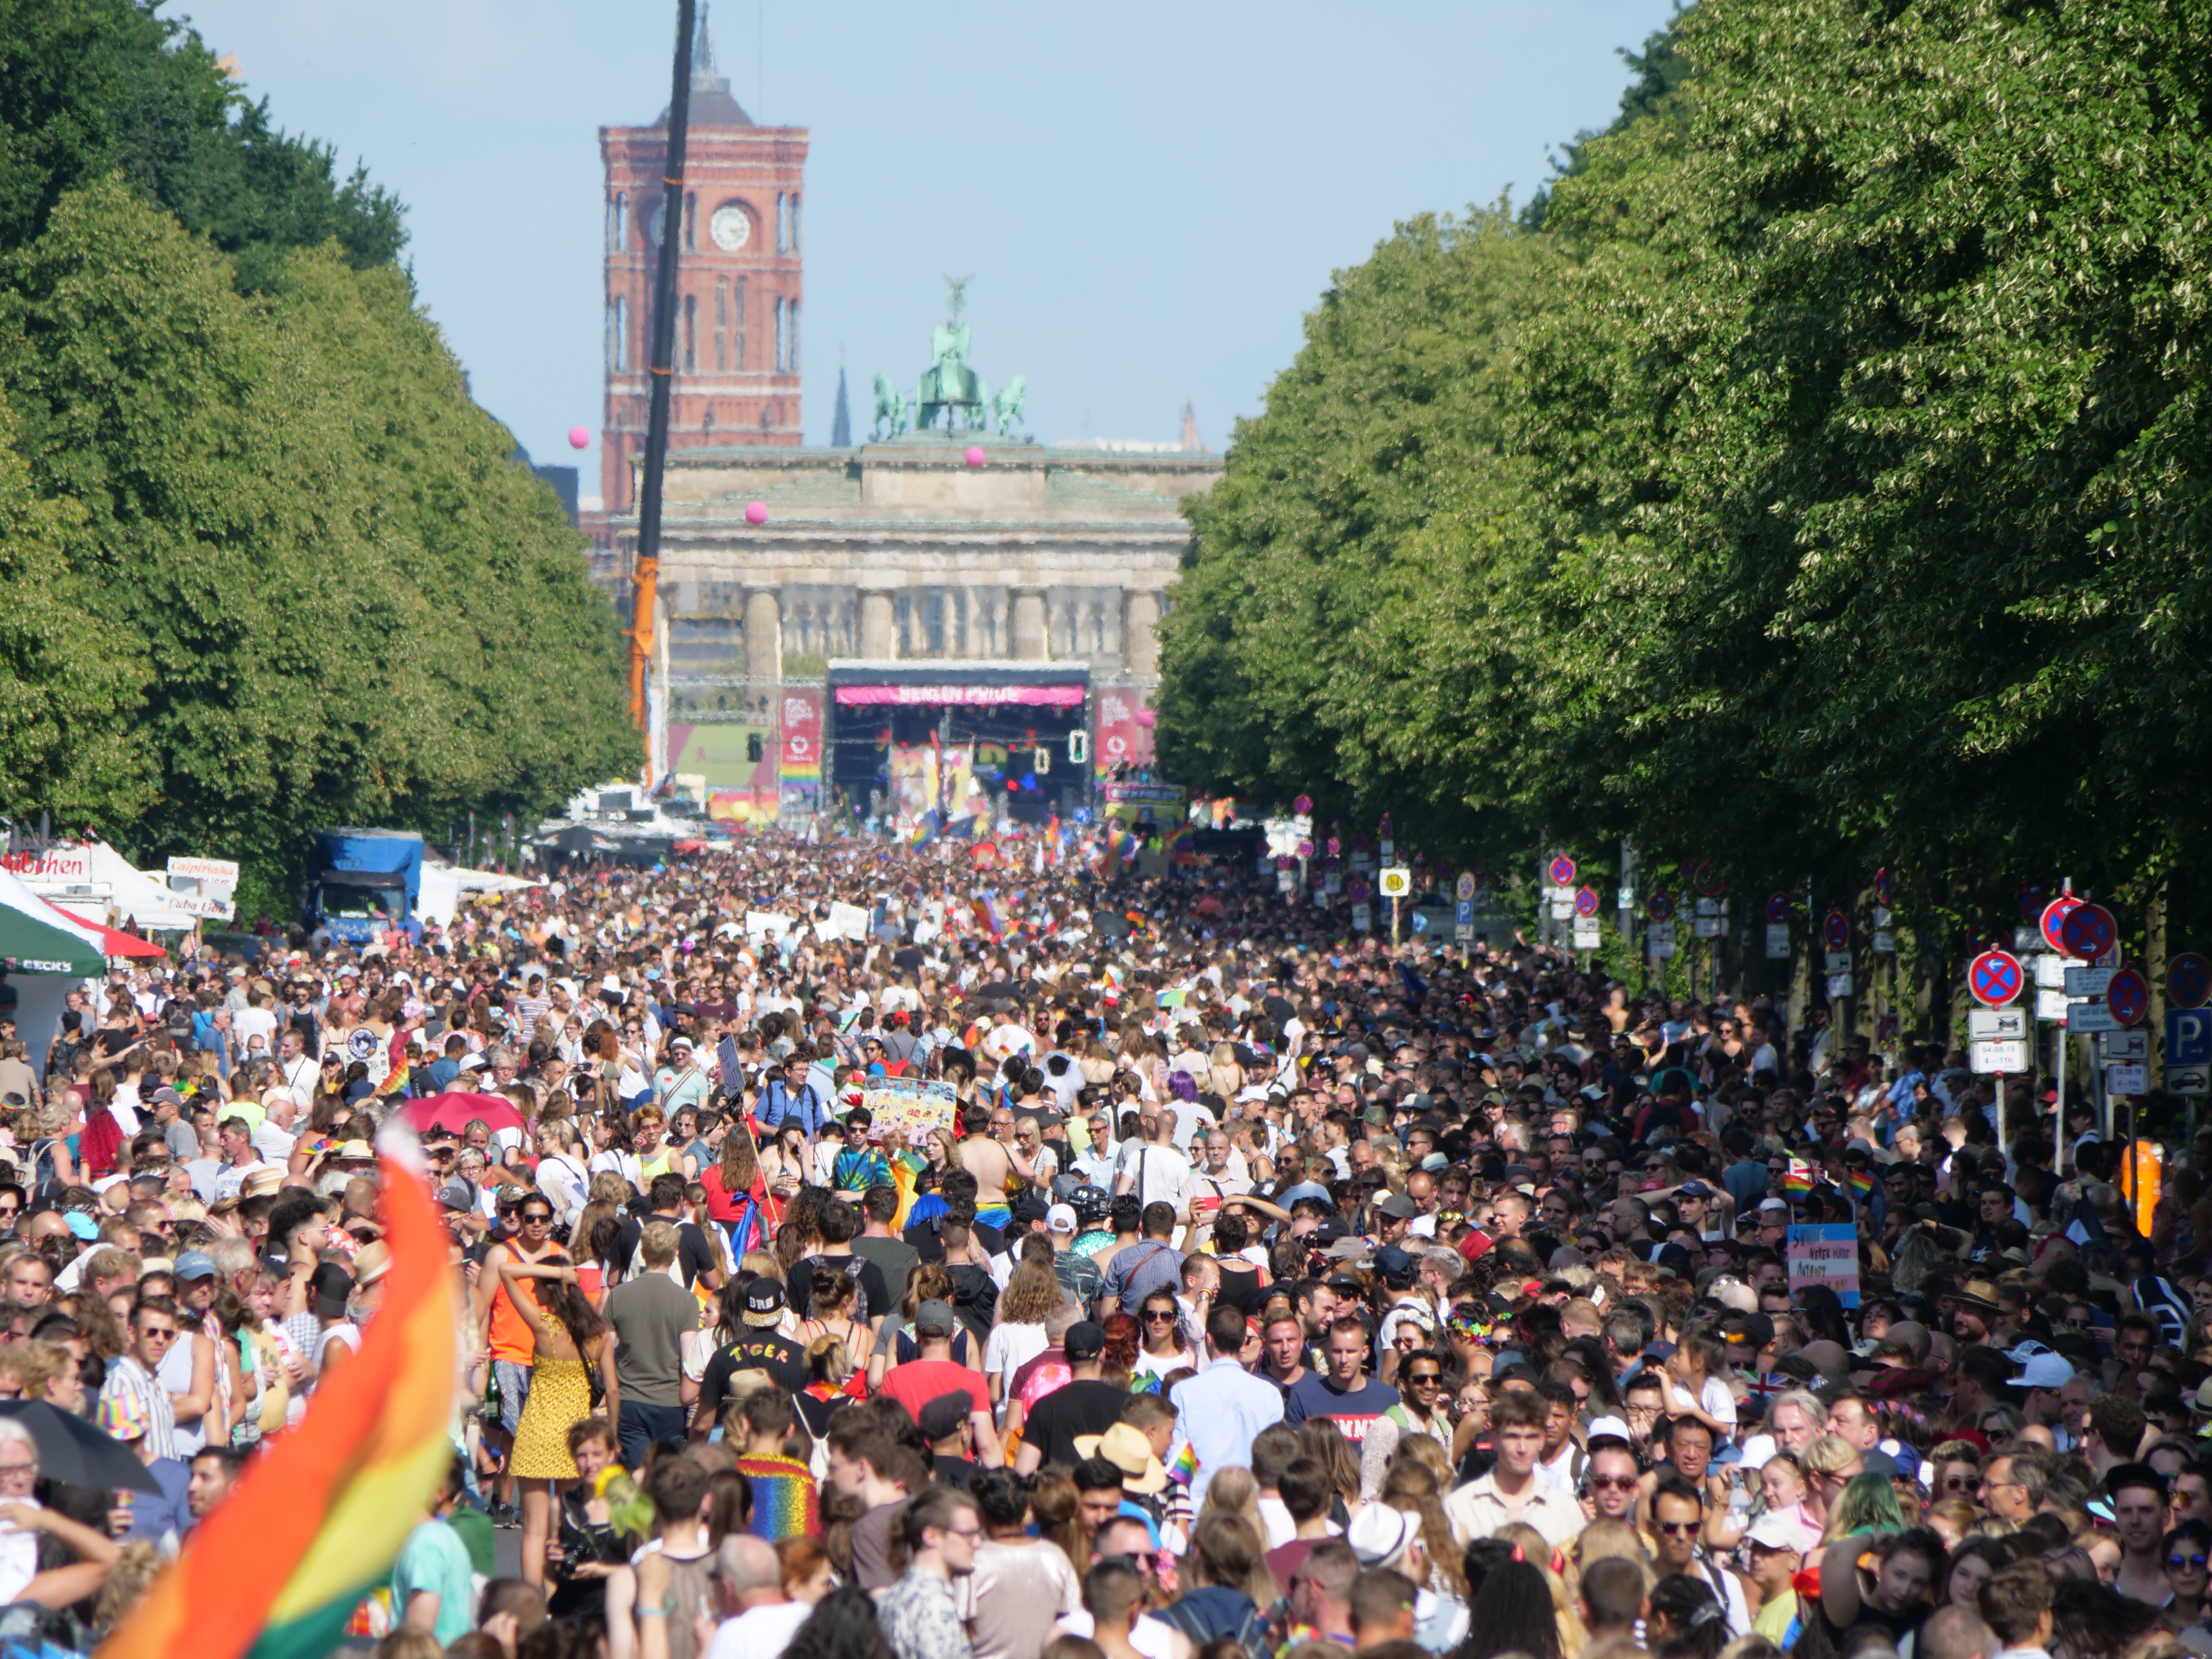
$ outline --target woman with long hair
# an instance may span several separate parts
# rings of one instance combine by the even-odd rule
[[[1386,1506],[1419,1518],[1422,1540],[1431,1565],[1432,1583],[1422,1587],[1455,1596],[1464,1595],[1464,1585],[1460,1565],[1462,1552],[1455,1545],[1451,1526],[1443,1507],[1443,1495],[1450,1487],[1425,1460],[1413,1455],[1395,1456],[1382,1485],[1378,1499]],[[1410,1453],[1416,1444],[1435,1446],[1433,1441],[1401,1442],[1401,1450]]]
[[[1217,1511],[1201,1519],[1192,1529],[1189,1553],[1183,1558],[1191,1583],[1171,1606],[1152,1614],[1188,1637],[1196,1649],[1221,1638],[1240,1638],[1261,1609],[1273,1605],[1282,1592],[1267,1563],[1263,1533],[1248,1520]]]
[[[757,1245],[766,1246],[781,1220],[782,1206],[772,1198],[763,1175],[749,1117],[741,1112],[723,1138],[717,1161],[703,1171],[699,1180],[706,1189],[708,1212],[727,1240],[733,1261]]]
[[[1515,1653],[1528,1655],[1529,1659],[1562,1659],[1559,1627],[1550,1589],[1543,1571],[1528,1561],[1508,1559],[1488,1569],[1469,1607],[1469,1632],[1452,1659],[1494,1659],[1495,1656]]]
[[[1145,1294],[1136,1311],[1140,1325],[1141,1352],[1133,1359],[1133,1376],[1147,1380],[1147,1387],[1159,1387],[1160,1381],[1178,1370],[1196,1370],[1199,1360],[1184,1341],[1182,1328],[1182,1312],[1176,1291],[1170,1285],[1163,1285]]]
[[[894,1659],[894,1653],[881,1627],[872,1596],[856,1586],[846,1585],[823,1597],[783,1650],[783,1659]]]
[[[1030,1511],[1040,1536],[1057,1545],[1071,1563],[1079,1581],[1090,1565],[1087,1532],[1082,1517],[1079,1491],[1068,1470],[1048,1465],[1030,1478]]]
[[[1225,1514],[1249,1521],[1265,1536],[1266,1526],[1258,1507],[1258,1486],[1249,1468],[1231,1465],[1220,1470],[1208,1483],[1198,1518],[1201,1521],[1212,1514]]]
[[[1901,1532],[1909,1525],[1889,1477],[1865,1472],[1850,1479],[1830,1505],[1824,1537],[1830,1541],[1857,1534]]]
[[[1701,1577],[1671,1572],[1661,1577],[1650,1594],[1646,1645],[1655,1654],[1680,1655],[1686,1659],[1716,1659],[1729,1638],[1726,1615],[1711,1585]]]
[[[1066,1294],[1053,1267],[1042,1262],[1024,1261],[1015,1267],[999,1297],[992,1328],[984,1347],[982,1364],[993,1406],[1003,1407],[1015,1374],[1022,1365],[1049,1347],[1044,1321],[1062,1303]]]
[[[516,1430],[508,1468],[523,1490],[521,1572],[526,1583],[543,1586],[554,1493],[580,1474],[567,1442],[571,1429],[592,1413],[591,1376],[595,1370],[605,1383],[608,1418],[618,1419],[619,1397],[607,1323],[582,1287],[574,1265],[565,1262],[525,1264],[510,1256],[501,1266],[501,1280],[511,1303],[527,1322],[535,1339],[528,1398]],[[544,1281],[535,1299],[521,1282],[527,1278]]]
[[[847,1372],[865,1364],[871,1337],[867,1325],[852,1317],[852,1307],[859,1288],[857,1280],[836,1267],[817,1265],[810,1271],[810,1316],[802,1322],[800,1340],[810,1346],[817,1340],[830,1338],[842,1346]]]
[[[788,1206],[783,1224],[777,1233],[772,1249],[789,1283],[791,1271],[799,1261],[817,1253],[823,1241],[823,1218],[835,1200],[829,1188],[815,1186],[800,1188]]]
[[[1328,1417],[1309,1418],[1297,1428],[1303,1454],[1317,1462],[1328,1474],[1333,1495],[1331,1517],[1340,1527],[1347,1527],[1362,1505],[1359,1461],[1335,1420]]]

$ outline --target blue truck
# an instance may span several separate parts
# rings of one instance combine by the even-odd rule
[[[420,832],[379,829],[343,828],[317,832],[304,908],[309,928],[327,928],[333,939],[365,944],[379,930],[396,922],[420,939],[419,911],[425,850]]]

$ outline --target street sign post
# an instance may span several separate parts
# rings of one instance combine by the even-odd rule
[[[1970,1041],[2027,1040],[2029,1035],[2027,1011],[2018,1008],[1973,1008],[1968,1013]]]
[[[1647,917],[1653,925],[1672,923],[1675,915],[1675,902],[1672,893],[1665,890],[1657,890],[1650,895],[1646,906]]]
[[[1787,925],[1790,915],[1790,901],[1788,893],[1778,892],[1770,896],[1765,907],[1766,921],[1774,925]]]
[[[2102,905],[2085,902],[2079,903],[2064,916],[2059,927],[2060,945],[2066,953],[2095,963],[2116,951],[2118,931],[2116,917]]]
[[[1595,889],[1585,885],[1577,891],[1574,901],[1574,910],[1577,916],[1583,918],[1594,918],[1598,915],[1601,907],[1600,896]]]
[[[2016,1001],[2023,988],[2024,974],[2019,959],[2008,952],[1992,949],[1974,958],[1969,969],[1969,989],[1975,999],[1988,1007],[2002,1007]]]
[[[2027,1071],[2029,1064],[2028,1044],[2025,1039],[1999,1039],[1972,1042],[1969,1046],[1972,1068],[1975,1073],[1996,1075],[2016,1074]]]
[[[2102,1001],[2075,1000],[2068,1003],[2064,1026],[2069,1035],[2092,1034],[2118,1030],[2121,1028],[2108,1006]]]
[[[2069,954],[2062,938],[2060,930],[2065,916],[2082,902],[2069,893],[2054,899],[2042,909],[2039,924],[2042,936],[2051,950],[2060,954]]]
[[[2147,1061],[2149,1054],[2148,1032],[2138,1029],[2117,1030],[2104,1034],[2097,1039],[2100,1059],[2106,1063]]]
[[[2201,1008],[2170,1008],[2166,1014],[2165,1060],[2170,1078],[2173,1067],[2193,1067],[2212,1066],[2212,1011]]]
[[[1841,910],[1831,908],[1822,921],[1822,935],[1827,950],[1839,951],[1847,950],[1850,943],[1850,926],[1848,919]]]
[[[2116,971],[2106,987],[2105,1001],[2120,1025],[2130,1027],[2140,1024],[2148,1013],[2150,992],[2148,981],[2142,973],[2128,968]]]
[[[1570,887],[1575,882],[1577,868],[1573,858],[1559,854],[1550,861],[1547,869],[1554,887]]]
[[[2190,1011],[2203,1008],[2212,998],[2212,961],[2196,952],[2182,952],[2169,960],[2167,973],[2167,999],[2172,1008]]]

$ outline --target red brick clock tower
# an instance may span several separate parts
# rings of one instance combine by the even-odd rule
[[[802,191],[808,131],[755,125],[717,71],[702,3],[694,46],[679,266],[669,443],[672,449],[741,443],[795,447],[802,441],[800,401]],[[599,134],[605,173],[605,404],[601,436],[603,508],[609,516],[632,513],[633,465],[644,452],[647,419],[651,330],[662,200],[667,114],[648,127],[603,127]]]

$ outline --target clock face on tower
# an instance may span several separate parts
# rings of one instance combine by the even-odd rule
[[[709,223],[710,233],[714,244],[724,252],[736,252],[745,246],[750,237],[750,216],[744,208],[734,204],[727,204],[714,210]]]

